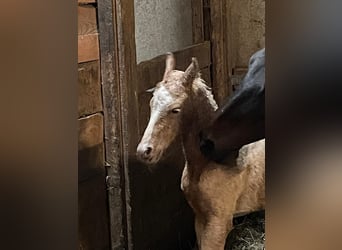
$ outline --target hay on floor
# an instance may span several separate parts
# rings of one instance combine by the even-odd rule
[[[227,238],[225,250],[263,250],[265,249],[264,245],[265,241],[265,215],[264,211],[260,211],[238,218],[234,218],[234,229],[230,233]]]

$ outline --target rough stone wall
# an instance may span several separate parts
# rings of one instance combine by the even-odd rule
[[[135,0],[135,30],[137,58],[138,63],[145,60],[148,60],[165,52],[178,50],[192,44],[192,25],[191,0]]]
[[[232,32],[231,39],[233,51],[234,63],[234,67],[246,67],[248,63],[250,56],[256,51],[261,48],[265,47],[265,0],[230,0],[228,11],[230,18],[230,30],[227,32]]]

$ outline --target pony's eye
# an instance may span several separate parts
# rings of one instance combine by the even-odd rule
[[[179,108],[175,108],[170,111],[175,114],[180,112],[181,109]]]

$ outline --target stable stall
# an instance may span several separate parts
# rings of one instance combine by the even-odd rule
[[[264,47],[265,10],[265,1],[259,0],[228,1],[218,0],[151,0],[78,0],[78,25],[79,145],[79,249],[189,249],[194,245],[195,237],[193,222],[193,214],[180,189],[180,179],[184,163],[180,146],[176,141],[165,158],[151,171],[143,164],[136,160],[135,151],[149,118],[149,94],[144,91],[155,85],[163,76],[165,64],[165,53],[169,51],[174,52],[177,62],[177,68],[184,70],[194,56],[198,58],[203,78],[212,89],[216,100],[219,104],[230,95],[246,70],[249,57],[258,49]]]

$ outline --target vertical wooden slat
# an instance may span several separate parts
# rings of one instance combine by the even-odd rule
[[[232,23],[232,8],[233,0],[230,0],[226,2],[226,30],[225,34],[226,48],[227,64],[228,84],[227,82],[228,91],[227,95],[231,95],[232,94],[234,90],[234,85],[233,87],[234,82],[233,77],[234,72],[233,72],[235,65],[235,59],[237,50],[238,49],[234,47],[233,40],[235,35]]]
[[[137,105],[137,96],[135,80],[136,55],[135,51],[134,24],[134,0],[98,0],[98,13],[100,36],[101,70],[103,89],[103,96],[105,123],[106,162],[108,166],[107,171],[107,181],[109,193],[110,224],[112,249],[132,249],[131,230],[130,192],[128,166],[128,160],[133,154],[135,147],[135,142],[138,138],[137,113],[136,109]]]
[[[135,33],[134,0],[115,0],[116,25],[117,49],[118,59],[117,64],[119,67],[119,80],[121,107],[120,106],[121,116],[121,148],[122,164],[124,183],[124,195],[125,209],[124,214],[125,218],[126,240],[126,245],[127,249],[133,249],[131,222],[131,198],[130,190],[129,161],[135,161],[135,152],[137,143],[139,138],[138,113],[138,100],[136,78],[136,54]]]
[[[203,32],[205,42],[210,40],[210,15],[210,5],[209,0],[203,0]]]
[[[112,0],[98,0],[98,7],[99,32],[100,46],[101,76],[102,85],[104,112],[105,159],[107,168],[107,175],[106,179],[107,183],[109,208],[110,222],[111,249],[125,249],[125,244],[124,220],[123,216],[124,206],[122,198],[123,187],[120,163],[120,95],[118,82],[117,55],[117,48],[115,36],[114,37],[115,24],[113,12],[114,9]]]
[[[226,0],[211,0],[210,3],[211,25],[211,32],[212,58],[213,62],[212,69],[212,78],[213,92],[218,103],[220,105],[229,93],[228,92],[229,87],[228,86],[229,82],[228,75],[227,60],[228,56],[227,53],[225,37],[226,29]]]
[[[203,0],[192,0],[192,24],[193,42],[194,44],[203,42],[204,40],[203,18]]]

